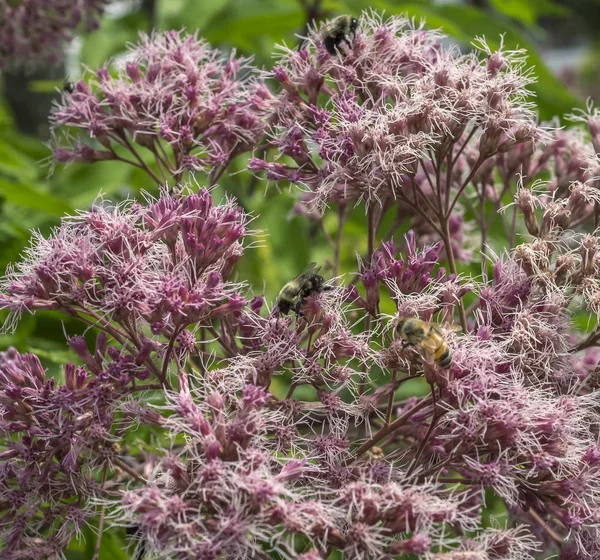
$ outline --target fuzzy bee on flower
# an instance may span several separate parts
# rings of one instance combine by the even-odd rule
[[[341,15],[328,22],[324,25],[322,32],[322,37],[323,43],[326,49],[332,56],[338,52],[342,52],[340,46],[344,41],[351,49],[352,45],[348,37],[352,36],[352,40],[354,40],[359,21],[354,17],[350,15]]]
[[[63,91],[70,94],[74,93],[75,89],[75,83],[68,78],[70,77],[66,77],[63,83]]]
[[[439,325],[421,320],[413,317],[401,317],[396,326],[396,330],[403,341],[403,349],[409,346],[413,346],[425,362],[429,364],[435,364],[444,369],[448,369],[452,363],[452,353],[442,329]],[[444,325],[443,329],[450,331],[454,331],[461,328],[456,325]]]
[[[317,273],[321,268],[314,262],[307,266],[304,270],[293,279],[283,286],[277,298],[276,306],[282,314],[286,315],[293,309],[297,316],[304,317],[300,309],[306,302],[306,298],[313,294],[333,289],[332,287],[325,284],[325,279]]]

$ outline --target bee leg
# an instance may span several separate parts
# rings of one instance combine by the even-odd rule
[[[345,42],[345,37],[343,36],[339,36],[337,37],[336,38],[336,48],[340,55],[345,56],[346,52],[342,49],[341,44],[344,40]]]
[[[302,305],[306,303],[306,301],[303,297],[296,305],[295,307],[295,311],[296,315],[301,317],[304,318],[304,314],[302,313],[300,309]]]

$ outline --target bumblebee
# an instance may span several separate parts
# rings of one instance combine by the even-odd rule
[[[303,316],[300,310],[301,306],[307,301],[304,299],[312,294],[332,289],[331,287],[324,284],[325,281],[323,277],[317,274],[320,269],[316,263],[311,263],[297,276],[283,287],[278,296],[276,304],[280,312],[286,315],[293,309],[297,316]]]
[[[349,47],[353,47],[348,38],[351,34],[353,40],[354,40],[358,23],[357,19],[349,15],[341,15],[326,23],[323,29],[322,38],[325,48],[331,55],[335,55],[340,49],[341,42],[345,42]]]
[[[435,363],[440,367],[444,369],[449,368],[452,362],[452,354],[442,331],[437,325],[423,321],[419,319],[410,317],[401,317],[396,328],[397,332],[404,341],[403,348],[410,346],[414,346],[425,361],[430,364]]]
[[[68,92],[66,93],[72,94],[75,90],[75,83],[70,80],[68,79],[70,78],[66,78],[63,83],[63,91]]]

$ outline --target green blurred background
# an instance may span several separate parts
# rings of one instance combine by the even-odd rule
[[[0,270],[19,258],[33,227],[47,234],[63,214],[90,207],[99,193],[114,200],[138,196],[140,191],[155,188],[143,173],[129,166],[112,162],[53,168],[46,143],[49,133],[47,114],[66,76],[75,81],[81,76],[82,64],[94,69],[124,50],[126,43],[136,41],[139,31],[182,29],[197,31],[216,47],[254,56],[257,66],[271,68],[275,44],[295,45],[313,17],[322,20],[341,13],[357,14],[369,8],[388,14],[406,13],[417,20],[425,19],[429,27],[439,28],[466,50],[476,36],[484,36],[492,47],[498,46],[502,35],[506,48],[525,47],[539,80],[534,88],[542,120],[562,115],[596,94],[600,44],[595,32],[600,18],[599,1],[515,0],[434,1],[354,0],[145,0],[141,2],[117,2],[110,5],[98,31],[75,39],[66,49],[65,65],[33,72],[0,73]],[[238,277],[251,283],[255,294],[264,292],[271,304],[282,284],[312,260],[320,262],[327,275],[330,255],[326,231],[293,214],[294,193],[268,188],[247,173],[233,173],[222,178],[219,192],[234,194],[245,208],[257,216],[253,226],[266,232],[259,247],[249,250],[238,266]],[[61,364],[67,355],[61,317],[42,312],[35,317],[24,317],[17,334],[0,337],[0,350],[14,344],[21,350],[34,350],[50,363]],[[356,252],[364,252],[367,243],[362,212],[356,212],[345,227],[341,271],[356,271]],[[330,234],[334,234],[338,220],[332,211],[323,224]],[[82,327],[66,322],[63,327],[71,335]],[[205,180],[199,173],[196,178],[201,186]],[[244,161],[237,161],[238,171],[243,169]]]

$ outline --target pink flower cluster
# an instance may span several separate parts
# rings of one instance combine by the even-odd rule
[[[62,60],[64,43],[72,39],[78,27],[84,27],[85,31],[89,32],[97,28],[99,19],[102,15],[108,0],[22,0],[16,2],[9,0],[0,0],[0,69],[16,68],[21,66],[34,67],[44,63],[55,63]]]
[[[387,211],[396,212],[399,220],[417,215],[413,227],[427,241],[431,234],[462,239],[462,217],[455,207],[465,187],[499,154],[503,154],[518,146],[528,146],[546,135],[536,124],[533,108],[526,100],[529,95],[527,87],[534,79],[525,68],[523,52],[500,50],[493,52],[480,40],[477,52],[463,54],[455,47],[442,46],[439,34],[416,27],[407,19],[396,16],[384,22],[378,14],[363,14],[351,49],[345,56],[329,55],[319,34],[314,35],[300,50],[284,49],[278,65],[269,76],[280,84],[280,92],[271,104],[272,115],[271,143],[277,150],[273,160],[254,158],[248,167],[255,172],[265,171],[267,180],[276,182],[287,181],[305,190],[302,201],[312,211],[321,212],[326,205],[335,204],[343,207],[361,201],[373,209],[375,221],[380,221]],[[469,256],[462,243],[455,243],[457,257],[468,260]]]
[[[148,38],[116,79],[101,69],[91,90],[83,81],[54,113],[55,123],[81,127],[102,146],[75,145],[118,161],[117,143],[134,154],[133,142],[161,156],[167,142],[177,163],[154,169],[177,179],[184,156],[194,155],[215,181],[236,154],[246,151],[268,130],[266,144],[277,156],[251,159],[250,169],[304,188],[297,209],[318,220],[335,204],[340,228],[362,200],[367,214],[366,249],[352,278],[338,275],[342,234],[332,244],[333,278],[325,280],[329,289],[307,295],[299,316],[284,316],[243,283],[230,280],[247,243],[249,217],[231,199],[215,203],[211,189],[163,189],[159,197],[113,206],[104,201],[62,223],[47,240],[37,233],[24,259],[1,282],[0,307],[10,312],[6,326],[15,328],[22,313],[50,309],[81,320],[83,333],[67,340],[79,362],[64,365],[62,383],[47,375],[37,357],[12,350],[0,355],[0,429],[6,440],[0,449],[0,539],[10,545],[7,559],[59,555],[85,524],[101,518],[107,527],[134,526],[138,552],[154,557],[209,560],[258,558],[325,559],[338,552],[346,560],[414,557],[429,560],[531,560],[554,553],[561,560],[600,558],[599,326],[583,329],[573,319],[600,317],[600,276],[598,172],[599,117],[593,107],[571,119],[588,126],[591,142],[579,125],[560,131],[538,125],[525,96],[530,79],[520,53],[490,52],[464,55],[441,44],[439,36],[397,17],[387,20],[365,13],[345,53],[328,54],[316,32],[302,50],[287,50],[271,74],[281,87],[271,95],[259,81],[239,79],[236,59],[222,60],[198,38],[169,33]],[[482,276],[459,275],[456,262],[480,242]],[[440,344],[433,357],[419,338],[397,327],[411,317]],[[492,499],[509,521],[500,528],[481,520]],[[500,256],[487,244],[491,223],[505,227]],[[471,212],[481,239],[463,223],[461,205]],[[144,446],[129,447],[137,432],[153,435]],[[388,211],[395,216],[388,234],[380,230]],[[460,321],[462,333],[448,325]]]
[[[107,66],[97,71],[95,76],[87,76],[75,84],[73,93],[66,92],[51,114],[52,127],[55,132],[54,157],[58,162],[81,162],[90,163],[107,160],[124,161],[147,172],[158,184],[180,180],[184,172],[203,171],[210,175],[210,183],[214,184],[235,156],[251,149],[262,135],[266,125],[262,117],[270,92],[260,81],[249,60],[232,56],[226,57],[196,36],[173,31],[164,34],[142,35],[139,44],[132,47],[114,75]],[[149,150],[155,161],[151,166],[144,157]],[[78,128],[82,134],[74,134]]]

